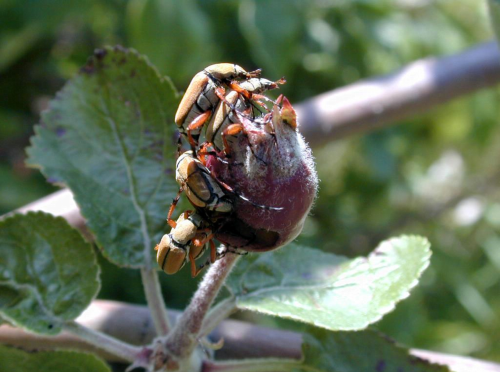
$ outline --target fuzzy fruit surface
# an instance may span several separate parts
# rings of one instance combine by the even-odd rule
[[[207,166],[216,177],[233,188],[235,192],[250,200],[251,202],[236,197],[233,217],[224,224],[215,237],[223,243],[249,251],[265,251],[277,248],[291,241],[300,233],[317,193],[318,180],[311,151],[298,131],[295,112],[287,99],[283,98],[282,107],[274,106],[273,111],[260,121],[253,121],[240,115],[239,119],[244,129],[238,133],[226,137],[229,148],[228,154],[223,160],[213,155],[207,157]],[[274,208],[272,209],[262,208],[254,203]]]

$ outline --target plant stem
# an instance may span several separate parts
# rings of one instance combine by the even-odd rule
[[[134,346],[123,342],[117,339],[100,332],[84,326],[74,321],[69,321],[64,324],[63,329],[75,335],[98,348],[129,362],[134,362],[141,352],[143,348]]]
[[[228,275],[240,256],[235,254],[229,254],[214,263],[209,269],[200,284],[198,289],[190,303],[178,320],[172,332],[166,340],[166,347],[171,354],[181,358],[185,358],[191,354],[198,342],[199,336],[205,316]]]
[[[329,141],[375,130],[425,112],[440,104],[481,89],[497,85],[500,81],[500,53],[496,42],[492,41],[476,45],[469,49],[450,56],[434,57],[418,60],[390,74],[365,80],[318,95],[295,106],[301,125],[301,132],[313,147]]]
[[[165,303],[162,295],[161,288],[156,270],[152,269],[141,269],[141,276],[145,292],[145,296],[148,304],[155,327],[158,336],[165,336],[169,333],[170,325]]]
[[[198,336],[201,337],[205,337],[210,333],[225,319],[229,317],[236,309],[235,298],[231,297],[221,301],[215,306],[206,314],[205,319],[203,323],[202,328]]]
[[[302,365],[302,361],[290,359],[266,358],[262,359],[248,359],[240,361],[214,362],[208,361],[203,364],[202,372],[289,372],[296,368],[300,367],[303,371],[307,369],[307,367]]]

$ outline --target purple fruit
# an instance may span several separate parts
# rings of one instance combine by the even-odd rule
[[[286,97],[279,96],[278,101],[283,104],[274,106],[271,113],[255,121],[238,114],[241,124],[235,124],[226,131],[226,156],[222,157],[211,155],[206,156],[206,165],[216,178],[230,186],[241,198],[235,198],[234,213],[223,224],[216,234],[216,239],[229,246],[240,248],[247,251],[265,251],[278,248],[293,240],[301,232],[306,217],[310,210],[317,193],[318,180],[311,151],[297,129],[298,125],[295,111]]]

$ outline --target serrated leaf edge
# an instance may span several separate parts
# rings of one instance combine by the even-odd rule
[[[297,321],[332,331],[357,331],[366,329],[370,325],[377,322],[394,309],[399,302],[405,299],[410,295],[410,291],[417,285],[422,274],[429,265],[432,252],[430,249],[430,242],[424,237],[413,235],[401,235],[401,236],[382,241],[368,256],[368,258],[383,245],[396,239],[401,239],[405,238],[421,240],[426,252],[424,263],[418,271],[413,282],[408,285],[407,289],[400,294],[397,299],[387,306],[381,308],[380,315],[372,320],[366,322],[362,322],[360,327],[339,327],[333,328],[321,322],[313,321],[307,322],[302,319],[289,312],[282,312],[279,314],[256,307],[241,304],[240,298],[241,296],[236,295],[236,307],[241,310],[246,310],[253,311],[258,313]]]
[[[123,264],[115,261],[103,249],[103,254],[112,262],[118,266],[123,267],[139,269],[140,268],[151,269],[151,256],[152,254],[151,237],[148,232],[146,219],[143,211],[138,204],[135,195],[135,186],[130,181],[131,177],[128,163],[125,162],[129,187],[131,185],[131,198],[134,208],[138,214],[141,224],[141,232],[143,240],[144,264],[134,265]],[[167,84],[177,100],[181,95],[174,85],[170,77],[161,75],[155,66],[149,61],[148,57],[141,54],[136,50],[132,48],[124,48],[119,45],[114,47],[108,46],[96,50],[93,56],[89,58],[87,64],[95,62],[96,55],[104,51],[105,53],[119,51],[128,55],[132,54],[147,65],[159,80],[161,84]],[[34,134],[30,139],[30,146],[26,148],[27,159],[26,164],[29,168],[39,169],[46,179],[50,178],[46,173],[43,166],[34,162],[30,155],[30,149],[34,147],[34,140],[39,134],[40,123],[34,126]],[[73,86],[76,78],[86,74],[83,67],[76,76],[66,82],[66,84],[57,92],[56,97],[63,94]],[[75,201],[79,208],[81,214],[87,221],[88,219],[81,207],[82,203],[79,196],[73,193]],[[49,103],[49,107],[41,113],[42,122],[44,117],[52,108]],[[95,242],[99,247],[103,246],[99,239],[97,234],[93,234],[95,238]],[[67,185],[63,182],[56,182],[53,184],[63,187]],[[115,125],[113,121],[113,134],[116,134]],[[89,230],[93,233],[90,225]],[[120,145],[121,148],[121,141],[119,141]]]
[[[55,221],[61,222],[69,227],[73,232],[78,234],[86,244],[90,246],[90,244],[85,237],[80,231],[72,227],[64,218],[41,211],[31,211],[25,214],[18,213],[10,214],[4,218],[0,219],[0,229],[4,224],[13,220],[27,216],[36,216],[51,217]],[[39,294],[38,290],[32,290],[41,308],[49,319],[53,319],[53,323],[61,326],[69,320],[66,319],[61,319],[53,314],[52,312],[47,309]],[[100,280],[101,268],[97,261],[97,257],[91,246],[93,264],[95,264],[97,268],[95,280],[97,284],[97,289],[91,297],[89,302],[92,302],[97,296],[101,288],[101,282]],[[3,312],[0,312],[1,318],[13,325],[20,328],[38,333],[37,331],[26,326],[22,323],[20,323]],[[33,288],[33,285],[18,285],[14,283],[13,288],[22,288],[24,287]],[[12,286],[11,282],[0,281],[0,283],[7,283]],[[76,319],[81,313],[72,318]]]

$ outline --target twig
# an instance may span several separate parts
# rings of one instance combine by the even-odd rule
[[[119,358],[129,362],[133,362],[141,352],[142,348],[132,346],[104,333],[92,329],[73,321],[70,321],[64,324],[63,329],[68,332],[73,334],[88,343],[94,345]]]
[[[167,349],[174,355],[180,357],[185,357],[191,353],[198,343],[200,333],[206,314],[213,302],[228,275],[240,256],[235,254],[228,254],[213,264],[203,278],[194,296],[186,309],[177,322],[171,333],[166,340]]]
[[[311,145],[317,145],[328,141],[374,130],[427,111],[437,105],[478,90],[496,85],[500,82],[500,53],[496,42],[486,42],[455,55],[438,58],[429,58],[417,61],[391,74],[363,81],[316,96],[296,107],[301,125],[301,131]]]
[[[212,333],[211,338],[218,340],[222,336],[225,341],[224,347],[216,353],[217,359],[240,358],[264,358],[269,357],[298,359],[301,355],[301,335],[294,332],[276,329],[271,329],[235,320],[226,320]],[[133,344],[150,344],[155,336],[153,324],[148,309],[144,306],[133,305],[110,301],[95,300],[91,305],[77,321],[82,324]],[[92,351],[112,361],[125,361],[94,347],[75,336],[65,333],[53,337],[36,335],[3,324],[0,328],[0,343],[20,347],[29,350],[42,350],[67,348]],[[428,361],[447,365],[453,368],[453,372],[500,372],[500,364],[464,357],[444,354],[421,350],[412,349],[411,353]],[[170,315],[179,316],[179,312],[169,311]]]
[[[228,318],[233,312],[237,310],[236,306],[235,299],[230,297],[225,299],[220,302],[215,306],[207,313],[201,330],[199,333],[199,337],[205,337],[215,329],[223,320]]]
[[[159,336],[163,336],[167,335],[170,329],[170,325],[166,308],[161,291],[161,287],[156,270],[143,268],[141,271],[141,277],[147,301],[152,313],[152,317]]]

